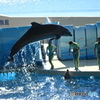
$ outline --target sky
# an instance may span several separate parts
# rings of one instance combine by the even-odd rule
[[[0,15],[5,15],[14,17],[18,16],[21,17],[19,16],[26,17],[24,16],[28,17],[32,17],[35,16],[39,17],[41,16],[45,17],[50,16],[60,16],[58,17],[63,16],[63,17],[67,16],[69,17],[76,16],[98,16],[96,17],[100,16],[100,0],[0,0]]]

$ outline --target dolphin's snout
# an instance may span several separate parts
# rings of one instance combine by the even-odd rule
[[[69,32],[69,36],[72,36],[71,32]]]
[[[67,36],[72,36],[71,32],[68,30],[64,32],[64,35]]]

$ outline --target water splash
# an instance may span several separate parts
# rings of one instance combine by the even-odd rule
[[[24,47],[15,55],[14,56],[14,61],[13,62],[9,62],[9,61],[5,63],[4,68],[5,70],[13,68],[29,67],[30,66],[36,66],[35,60],[38,59],[39,59],[39,42],[37,43],[33,43],[29,44]]]

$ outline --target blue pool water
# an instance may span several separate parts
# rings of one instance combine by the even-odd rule
[[[22,73],[17,73],[13,72],[11,73],[1,73],[0,76],[0,100],[100,100],[100,82],[99,78],[93,77],[94,76],[89,77],[85,77],[81,78],[74,77],[69,81],[65,81],[63,77],[64,76],[58,75],[45,75],[41,74],[33,73],[28,72],[24,69]],[[81,94],[78,94],[79,93]]]
[[[80,0],[82,1],[78,0],[0,0],[0,14],[3,14],[4,15],[17,17],[18,16],[28,17],[41,16],[47,17],[50,16],[64,16],[62,17],[67,16],[83,16],[81,17],[86,16],[100,16],[100,0]]]

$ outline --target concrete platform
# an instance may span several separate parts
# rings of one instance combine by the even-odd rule
[[[55,56],[53,60],[54,68],[54,70],[61,71],[66,71],[66,69],[69,69],[71,71],[76,71],[74,65],[73,60],[61,61],[58,60],[56,56]],[[95,59],[91,60],[80,60],[80,64],[79,69],[81,71],[96,71],[100,72],[99,68],[97,64],[97,60]],[[50,69],[51,68],[49,63],[47,59],[47,63],[45,65],[45,69]]]
[[[56,56],[55,56],[53,60],[54,68],[55,69],[51,70],[49,69],[51,68],[49,63],[47,59],[47,61],[45,65],[45,70],[47,71],[42,71],[42,70],[39,72],[38,73],[53,74],[57,74],[64,75],[67,69],[70,71],[70,75],[73,76],[100,76],[100,72],[99,68],[97,64],[97,60],[96,59],[90,60],[80,60],[80,62],[79,71],[76,71],[74,65],[73,60],[63,61],[59,61]]]

